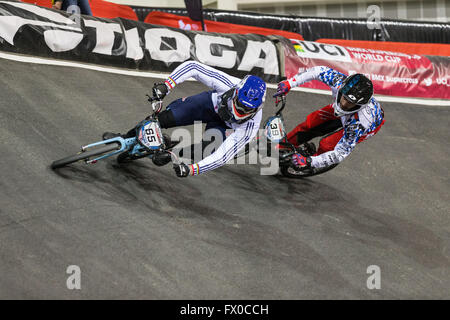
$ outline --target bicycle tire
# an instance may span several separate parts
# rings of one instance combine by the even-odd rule
[[[63,158],[59,160],[54,161],[51,165],[51,168],[54,169],[60,168],[69,164],[95,156],[103,154],[110,151],[115,150],[120,146],[116,143],[117,144],[106,145],[100,148],[83,152]]]
[[[129,153],[130,152],[126,151],[117,156],[117,162],[121,164],[126,163],[128,163],[132,161],[147,157],[149,156],[149,154],[138,156],[134,155],[134,156],[129,155]]]
[[[283,176],[290,178],[294,178],[299,179],[307,177],[315,176],[329,171],[336,167],[339,164],[334,164],[327,167],[314,169],[311,171],[298,171],[294,169],[290,166],[281,166],[280,170]],[[295,171],[296,173],[295,174],[290,172],[289,173],[289,169],[293,169],[290,171]]]

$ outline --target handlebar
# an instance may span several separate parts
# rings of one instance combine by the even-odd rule
[[[280,142],[279,145],[285,147],[284,152],[280,152],[279,157],[280,164],[290,163],[294,154],[299,152],[297,148],[291,143],[287,141],[285,142]]]
[[[154,111],[153,115],[157,115],[162,109],[162,104],[163,100],[159,98],[155,97],[152,97],[148,94],[146,94],[147,97],[149,102],[151,103],[153,111]],[[159,104],[159,106],[158,107],[155,105]]]
[[[285,95],[281,95],[281,96],[276,97],[275,104],[277,108],[280,103],[281,103],[281,106],[279,110],[277,111],[275,115],[279,116],[284,108],[285,108],[286,104],[286,97]]]
[[[146,94],[147,97],[149,102],[151,102],[151,103],[155,101],[161,101],[163,100],[156,97],[153,96],[153,97],[148,94]]]

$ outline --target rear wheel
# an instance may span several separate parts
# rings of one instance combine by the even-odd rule
[[[51,165],[51,168],[54,169],[59,168],[78,161],[82,160],[86,160],[92,157],[96,156],[115,150],[117,150],[119,146],[116,144],[112,144],[110,145],[106,145],[102,147],[96,149],[90,150],[66,157],[62,159],[54,161]]]
[[[122,153],[117,156],[117,162],[120,163],[127,163],[132,161],[134,160],[130,158],[132,157],[130,156],[128,151]]]
[[[146,152],[141,155],[129,155],[131,154],[127,151],[124,152],[118,155],[117,160],[118,163],[128,163],[132,161],[147,157],[151,154],[147,152]]]

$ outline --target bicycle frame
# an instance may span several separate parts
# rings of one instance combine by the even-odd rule
[[[152,103],[153,114],[145,120],[141,122],[136,131],[136,137],[126,138],[120,137],[120,136],[86,145],[81,147],[81,151],[84,152],[88,149],[97,146],[115,143],[121,147],[114,151],[86,161],[89,164],[93,164],[100,160],[128,151],[130,155],[141,156],[145,156],[145,152],[152,152],[147,156],[151,157],[153,153],[162,149],[164,145],[164,140],[160,131],[161,129],[157,120],[157,116],[162,109],[162,100],[155,99],[147,95],[148,101]],[[157,139],[149,139],[149,136],[157,137]],[[146,128],[151,126],[151,128],[146,129]]]
[[[106,158],[123,152],[130,149],[134,145],[132,153],[136,152],[137,153],[140,151],[136,149],[143,149],[143,147],[138,144],[136,137],[125,139],[121,137],[115,137],[115,138],[104,140],[81,147],[81,151],[83,152],[90,148],[97,146],[113,143],[117,143],[121,147],[115,151],[87,161],[85,162],[89,164],[93,164],[98,161]]]
[[[287,133],[285,129],[284,120],[282,112],[285,107],[286,103],[286,96],[279,96],[275,102],[277,108],[280,103],[282,103],[281,107],[276,111],[275,115],[268,118],[265,122],[263,127],[264,129],[264,133],[268,140],[275,143],[283,142],[287,142]]]

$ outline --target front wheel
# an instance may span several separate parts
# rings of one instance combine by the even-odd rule
[[[321,168],[313,168],[309,170],[297,170],[291,166],[289,165],[281,166],[281,170],[280,170],[282,174],[283,175],[290,178],[301,178],[313,176],[321,174],[331,170],[337,166],[339,164],[334,164],[327,167]]]
[[[69,164],[82,160],[86,160],[90,158],[91,157],[103,154],[118,149],[118,145],[116,144],[112,144],[110,145],[106,145],[102,147],[96,149],[90,150],[66,157],[62,159],[54,161],[51,165],[51,168],[54,169],[60,168]]]
[[[290,178],[301,178],[313,176],[321,174],[326,172],[334,168],[339,164],[335,164],[322,168],[311,168],[307,170],[298,170],[292,166],[292,155],[297,152],[305,156],[311,156],[314,151],[315,153],[315,146],[313,151],[309,151],[308,146],[304,146],[301,148],[297,148],[287,145],[285,145],[286,149],[282,149],[279,156],[280,166],[280,170],[283,175]],[[314,148],[310,146],[311,150]]]

